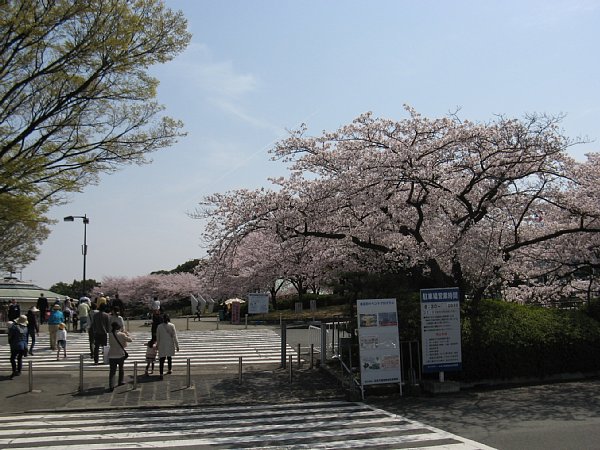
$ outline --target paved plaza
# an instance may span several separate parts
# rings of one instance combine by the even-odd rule
[[[470,440],[361,402],[347,401],[348,393],[338,378],[306,361],[307,353],[298,358],[297,344],[306,345],[307,340],[302,331],[287,330],[286,354],[292,356],[292,367],[281,368],[281,340],[278,326],[234,325],[209,320],[175,319],[181,350],[174,359],[173,373],[159,380],[157,364],[153,375],[143,375],[145,345],[150,335],[150,328],[145,321],[131,321],[128,325],[134,341],[130,344],[124,385],[108,391],[108,365],[95,365],[91,359],[86,334],[69,332],[68,358],[58,360],[49,349],[47,333],[43,326],[33,357],[26,357],[22,375],[10,380],[7,344],[0,343],[0,399],[3,403],[0,419],[0,448],[52,448],[71,449],[169,447],[205,448],[427,448],[464,449],[487,448]],[[78,356],[83,354],[83,367]],[[137,372],[132,369],[137,361]]]

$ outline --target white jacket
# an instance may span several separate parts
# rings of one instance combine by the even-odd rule
[[[176,330],[174,324],[169,322],[170,323],[163,323],[158,326],[156,333],[157,345],[159,357],[165,357],[174,356],[176,349],[178,352],[179,347]]]

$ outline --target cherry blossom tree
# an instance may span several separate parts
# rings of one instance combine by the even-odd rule
[[[212,248],[217,251],[238,245],[246,236],[259,230],[267,230],[284,241],[306,238],[343,242],[380,256],[371,260],[397,267],[419,269],[440,286],[457,285],[474,297],[476,303],[489,289],[519,281],[538,279],[539,268],[547,262],[535,258],[540,251],[560,242],[587,243],[593,252],[598,248],[590,238],[600,232],[600,214],[594,181],[598,174],[598,155],[590,155],[586,162],[578,163],[567,154],[568,149],[579,142],[565,137],[559,129],[560,118],[534,114],[521,120],[499,117],[487,124],[460,120],[456,115],[430,120],[406,106],[409,117],[399,121],[374,118],[371,114],[361,115],[350,124],[317,137],[308,137],[304,126],[272,149],[273,157],[290,163],[290,176],[274,180],[273,190],[242,190],[208,196],[196,216],[210,219],[206,231],[212,238]],[[574,253],[563,254],[566,261]],[[539,217],[544,218],[544,226],[540,226]]]
[[[94,296],[102,292],[107,295],[113,296],[118,293],[120,298],[125,302],[140,301],[150,306],[152,299],[157,296],[161,301],[168,302],[185,298],[202,290],[203,286],[202,280],[194,274],[186,273],[174,273],[176,274],[153,275],[148,275],[130,278],[122,277],[106,277],[102,279],[101,287],[94,289]]]
[[[213,279],[213,289],[222,294],[242,296],[249,292],[268,291],[271,295],[272,304],[276,306],[277,293],[287,282],[291,283],[301,297],[308,289],[318,293],[322,284],[337,271],[349,266],[345,256],[340,252],[339,245],[328,241],[318,242],[316,238],[302,238],[286,240],[266,229],[259,229],[245,235],[233,245],[219,247],[221,251],[214,253],[210,263],[206,265],[207,270],[203,277]]]

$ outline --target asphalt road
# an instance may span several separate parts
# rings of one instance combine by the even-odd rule
[[[556,449],[581,450],[600,449],[600,380],[590,380],[488,390],[468,391],[440,396],[407,397],[401,398],[367,397],[367,403],[485,444],[501,450],[552,450]]]

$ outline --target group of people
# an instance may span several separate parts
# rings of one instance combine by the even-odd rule
[[[47,323],[51,351],[56,351],[57,361],[62,353],[63,358],[67,358],[67,327],[68,317],[65,313],[65,306],[79,318],[79,331],[75,325],[74,331],[87,332],[90,348],[90,356],[97,365],[101,360],[109,363],[109,390],[114,390],[114,377],[118,372],[117,385],[124,385],[124,363],[128,356],[126,349],[132,338],[127,330],[122,316],[123,304],[117,295],[112,302],[102,295],[91,302],[89,298],[83,296],[76,305],[66,299],[62,306],[58,301],[49,308],[48,301],[42,294],[38,300],[37,304],[29,309],[26,315],[21,314],[20,308],[16,300],[12,300],[8,309],[9,328],[8,335],[11,352],[12,378],[21,374],[23,356],[33,355],[36,335],[39,334],[40,324]],[[176,328],[156,298],[152,305],[152,319],[151,338],[146,345],[146,377],[154,373],[154,365],[157,358],[159,363],[159,377],[162,381],[166,362],[167,374],[172,374],[172,358],[179,349]]]
[[[164,312],[159,302],[156,298],[152,304],[152,315],[151,338],[147,343],[145,376],[153,373],[155,361],[158,355],[159,363],[159,378],[162,380],[164,376],[164,371],[165,361],[167,364],[167,374],[172,374],[172,359],[175,353],[179,351],[179,344],[175,325],[170,320],[170,316]]]
[[[8,323],[8,341],[10,348],[10,359],[12,371],[10,378],[20,375],[22,370],[23,356],[32,355],[36,340],[36,336],[39,332],[39,324],[37,318],[38,309],[34,306],[29,309],[26,314],[21,314],[20,306],[15,299],[12,299],[8,306],[8,311],[7,315]],[[32,343],[28,344],[29,340]]]

